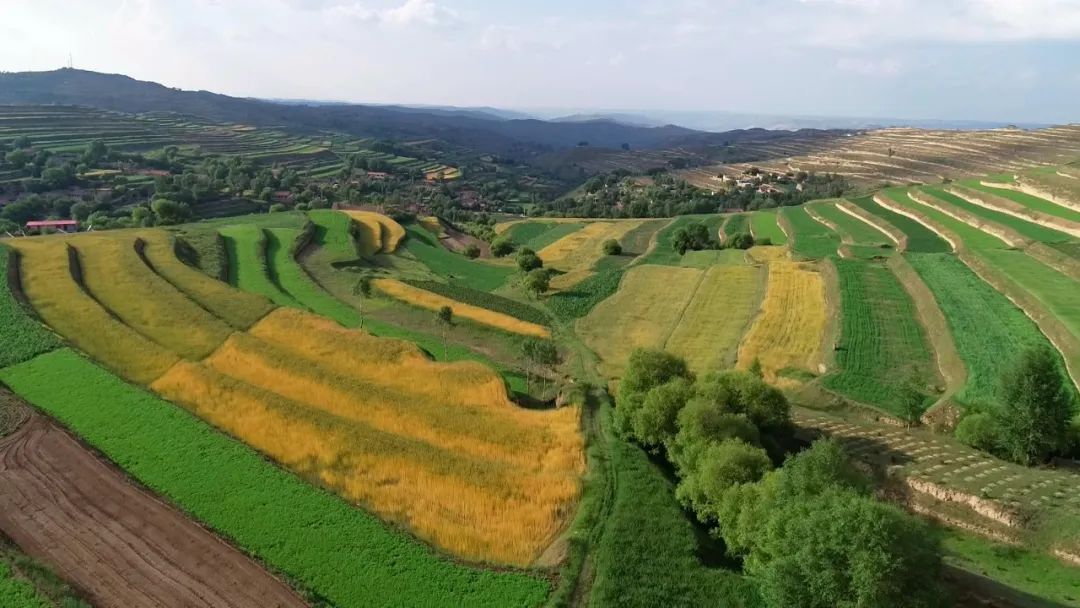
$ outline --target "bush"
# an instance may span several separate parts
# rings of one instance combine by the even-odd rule
[[[999,425],[992,414],[977,412],[968,414],[961,419],[954,432],[955,438],[962,443],[971,447],[992,453],[998,453],[1001,441]]]
[[[470,244],[464,249],[464,254],[467,258],[471,259],[475,259],[479,257],[481,253],[481,250],[479,246],[475,244]]]
[[[535,252],[527,248],[521,248],[518,252],[516,258],[516,262],[519,269],[523,272],[528,272],[543,267],[543,262]]]
[[[268,209],[268,213],[282,212],[286,210],[286,206],[281,203],[275,203],[270,205]]]
[[[491,252],[494,257],[505,257],[514,251],[515,245],[509,237],[505,237],[496,238],[491,244]]]
[[[603,244],[603,253],[606,255],[620,255],[622,252],[622,246],[617,240],[613,239],[608,239]]]

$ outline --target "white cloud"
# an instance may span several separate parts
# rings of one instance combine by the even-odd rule
[[[836,64],[837,68],[843,71],[855,73],[863,76],[876,77],[892,77],[898,75],[902,70],[902,65],[900,61],[894,58],[889,58],[875,59],[859,57],[843,57],[838,60]]]
[[[382,9],[373,9],[366,4],[357,2],[333,5],[323,8],[331,18],[348,18],[397,26],[423,25],[430,26],[444,25],[459,20],[458,14],[453,10],[435,3],[430,0],[407,0],[399,6]]]

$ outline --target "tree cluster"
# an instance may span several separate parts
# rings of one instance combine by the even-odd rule
[[[780,453],[778,438],[784,437],[791,421],[787,397],[752,372],[726,371],[695,378],[683,360],[661,351],[639,350],[632,353],[619,390],[615,420],[618,430],[653,452],[666,455],[679,478],[675,494],[715,536],[723,540],[732,555],[743,558],[746,571],[759,582],[762,595],[769,607],[864,607],[889,606],[919,608],[944,605],[939,583],[941,563],[939,542],[925,525],[897,508],[875,500],[868,479],[857,470],[837,443],[822,440],[776,469],[773,456]]]
[[[1066,376],[1056,353],[1047,346],[1024,352],[1012,370],[1003,377],[999,390],[1001,404],[997,407],[977,404],[970,407],[956,428],[955,435],[961,442],[1020,464],[1031,465],[1046,462],[1055,456],[1065,456],[1080,449],[1077,430],[1071,423],[1077,409],[1077,396]]]

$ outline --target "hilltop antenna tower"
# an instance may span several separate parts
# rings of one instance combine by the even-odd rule
[[[69,69],[73,69],[73,60],[72,55],[69,51],[69,56],[67,64],[67,68]]]

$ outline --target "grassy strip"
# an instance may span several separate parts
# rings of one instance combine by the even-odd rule
[[[794,232],[792,249],[795,256],[804,259],[818,259],[835,255],[840,244],[840,237],[828,227],[815,220],[801,207],[786,207],[780,211]]]
[[[612,295],[618,290],[619,284],[625,271],[623,267],[612,267],[600,270],[567,290],[556,293],[547,298],[547,305],[555,317],[563,321],[570,321],[584,317],[598,304]]]
[[[842,237],[847,237],[852,244],[873,247],[884,249],[881,255],[887,255],[892,247],[892,241],[882,232],[868,224],[839,209],[835,203],[830,202],[816,205],[813,208],[818,214],[836,226]]]
[[[281,247],[281,242],[269,243],[262,228],[251,225],[240,225],[222,228],[220,232],[224,239],[228,262],[228,273],[230,284],[243,290],[265,296],[279,306],[297,306],[296,300],[276,283],[271,276],[266,260],[278,252],[268,250],[270,246]]]
[[[918,203],[905,196],[891,196],[891,198],[902,205],[918,212],[939,226],[946,229],[956,235],[968,249],[987,249],[1008,247],[1006,243],[998,237],[950,216],[932,207]],[[938,196],[938,192],[928,188],[922,188],[924,196],[932,196],[940,201],[948,203],[944,198]],[[943,195],[949,195],[945,191],[940,191]]]
[[[678,216],[657,233],[655,246],[648,254],[639,258],[635,263],[642,264],[653,264],[678,266],[682,257],[673,247],[673,240],[675,231],[692,223],[701,223],[705,220],[705,216]]]
[[[769,211],[759,211],[753,212],[750,216],[750,222],[752,230],[756,240],[767,239],[771,240],[773,245],[787,245],[787,237],[780,228],[777,222],[777,210],[771,210]]]
[[[75,608],[91,608],[90,604],[81,599],[77,592],[51,570],[23,553],[16,545],[0,535],[0,606],[7,608],[42,608],[46,607]]]
[[[950,245],[936,234],[915,220],[885,208],[875,202],[869,196],[849,199],[853,203],[870,213],[881,218],[908,236],[907,251],[919,253],[944,253],[952,251]]]
[[[927,186],[920,189],[936,198],[957,208],[976,216],[1012,229],[1024,237],[1036,241],[1048,243],[1057,243],[1069,241],[1071,237],[1064,233],[1016,217],[1011,215],[974,204],[939,187],[931,187]],[[1003,190],[991,189],[994,194],[1007,192]],[[976,245],[968,243],[972,246]]]
[[[1080,606],[1080,572],[1075,568],[1067,566],[1059,560],[1046,554],[993,542],[978,536],[946,528],[942,537],[946,563],[970,572],[993,579],[1021,592],[1068,606]]]
[[[996,188],[982,185],[978,180],[961,182],[961,185],[983,192],[1011,200],[1029,209],[1074,222],[1080,222],[1080,213],[1074,210],[1024,192],[1005,188]]]
[[[962,403],[982,402],[995,404],[1000,379],[1014,364],[1017,354],[1035,346],[1051,347],[1049,342],[1034,323],[999,292],[983,281],[955,256],[946,254],[908,254],[907,259],[931,291],[947,321],[958,351],[968,370],[968,378],[964,387],[955,396]]]
[[[701,562],[700,536],[675,498],[673,484],[664,472],[651,461],[643,450],[617,437],[611,430],[610,408],[604,408],[602,421],[610,448],[611,465],[616,481],[615,494],[606,529],[594,548],[595,576],[590,607],[716,606],[751,607],[763,605],[751,580],[723,567],[710,567]]]
[[[391,529],[372,516],[268,463],[261,455],[169,403],[124,382],[68,349],[61,349],[0,372],[0,378],[33,404],[54,416],[144,484],[272,566],[324,599],[341,606],[448,606],[471,605],[526,606],[540,604],[548,591],[548,583],[520,572],[497,572],[463,567],[442,558],[410,538]]]
[[[435,293],[462,303],[480,307],[496,312],[511,316],[521,320],[541,325],[549,325],[551,320],[545,313],[529,305],[504,297],[458,285],[452,285],[435,281],[403,280],[406,284]]]
[[[736,214],[731,216],[723,226],[723,234],[725,239],[730,238],[739,233],[747,233],[750,231],[749,224],[749,216],[746,214]]]
[[[58,348],[62,343],[60,338],[45,328],[30,316],[18,300],[14,291],[20,289],[19,270],[17,254],[0,245],[0,269],[4,280],[0,282],[0,337],[0,368],[28,360],[40,354]]]
[[[507,232],[514,243],[537,251],[584,227],[584,223],[572,222],[559,222],[527,221],[511,226]]]
[[[402,247],[418,259],[436,274],[446,278],[451,282],[482,291],[493,291],[505,283],[515,269],[508,266],[495,266],[471,260],[447,250],[438,243],[437,239],[416,223],[406,226],[407,236]]]
[[[1023,252],[1010,250],[995,250],[983,252],[984,257],[989,260],[1006,275],[1042,302],[1068,329],[1075,337],[1080,338],[1080,284],[1065,275],[1035,259]]]
[[[915,382],[914,388],[921,390],[934,383],[933,361],[925,333],[917,319],[914,303],[890,269],[878,263],[841,259],[835,259],[839,277],[841,301],[841,333],[836,353],[839,371],[826,377],[823,382],[826,387],[858,401],[874,405],[901,417],[906,417],[904,388],[910,380]],[[924,399],[923,407],[929,405],[930,396]]]

